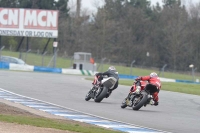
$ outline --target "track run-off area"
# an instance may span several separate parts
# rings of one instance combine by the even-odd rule
[[[179,93],[160,90],[159,97],[160,97],[159,106],[152,106],[142,107],[139,111],[135,111],[128,107],[124,109],[121,109],[121,103],[128,93],[131,86],[125,86],[119,85],[117,89],[113,92],[109,98],[105,98],[101,103],[95,103],[93,99],[89,101],[84,100],[86,94],[91,87],[92,81],[84,80],[85,76],[80,76],[48,73],[28,72],[5,71],[1,69],[0,74],[0,98],[20,103],[27,106],[57,115],[64,116],[68,119],[76,120],[110,128],[126,132],[135,133],[159,133],[169,132],[174,133],[195,133],[200,132],[200,96]]]

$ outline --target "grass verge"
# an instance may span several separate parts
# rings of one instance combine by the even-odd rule
[[[74,124],[61,121],[55,120],[44,118],[37,118],[21,116],[5,115],[0,115],[0,121],[2,121],[11,123],[15,123],[25,125],[29,125],[39,127],[48,128],[52,128],[61,130],[65,130],[74,132],[87,133],[121,133],[121,132],[110,130],[94,126],[83,126],[78,124]]]
[[[162,82],[162,86],[161,90],[171,91],[174,92],[186,93],[187,94],[200,95],[200,84],[196,84],[182,83],[165,82]],[[126,80],[120,79],[119,82],[119,84],[129,86],[131,87],[132,83],[133,85],[133,80]],[[91,78],[85,78],[88,80],[94,80]]]
[[[200,95],[200,85],[198,84],[194,84],[180,83],[166,82],[162,82],[162,86],[161,90],[165,90],[168,91],[177,92],[189,94]],[[134,83],[133,82],[132,80],[121,80],[119,81],[121,85],[125,85],[130,86]]]
[[[196,71],[195,76],[196,77],[192,77],[192,74],[190,70],[187,71],[189,72],[182,74],[183,73],[167,72],[163,73],[160,77],[169,78],[174,79],[187,80],[200,79],[200,76]],[[42,60],[42,55],[40,54],[28,53],[26,56],[26,53],[23,53],[22,59],[26,61],[27,64],[37,66],[42,66]],[[56,62],[56,67],[59,68],[68,68],[72,67],[73,61],[71,58],[59,57],[58,55]],[[146,69],[137,67],[133,67],[132,70],[132,74],[136,76],[141,75],[148,75],[153,71],[157,72],[159,75],[159,70]],[[131,71],[130,67],[122,66],[118,65],[114,65],[119,73],[119,74],[123,74],[130,75],[130,71]],[[44,63],[43,65],[46,66],[52,67],[52,55],[45,55],[44,58],[43,63]],[[4,55],[16,57],[18,58],[19,56],[19,52],[14,52],[2,50],[2,55]],[[105,65],[101,65],[99,70],[97,71],[105,71],[109,68],[108,67],[112,65],[113,64],[103,64]],[[98,62],[97,65],[99,65]]]

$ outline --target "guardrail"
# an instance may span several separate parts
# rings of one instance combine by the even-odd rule
[[[139,76],[133,76],[129,75],[119,74],[119,77],[125,79],[133,79],[133,80]],[[176,80],[175,79],[161,78],[160,79],[161,81],[166,82],[176,82]]]
[[[95,72],[88,70],[81,70],[73,69],[57,68],[44,67],[38,66],[24,65],[14,64],[10,63],[0,62],[0,69],[17,70],[21,71],[25,71],[42,72],[49,72],[54,73],[69,74],[82,75],[91,76],[95,74],[97,72]],[[162,78],[161,76],[160,80],[163,82],[176,82],[189,83],[193,83],[200,84],[199,82],[195,82],[187,80],[182,80],[174,79]],[[133,79],[133,80],[139,76],[133,76],[129,75],[119,74],[119,78],[124,79]]]
[[[39,66],[23,65],[16,64],[10,63],[0,62],[0,69],[16,70],[23,71],[41,72],[49,72],[54,73],[69,74],[84,75],[90,76],[94,74],[92,71],[86,70],[81,70],[71,69],[57,68],[43,67]]]
[[[188,80],[184,80],[172,79],[164,78],[160,77],[160,80],[163,82],[176,82],[187,83],[191,83],[200,84],[199,82],[196,82]],[[125,79],[133,79],[133,80],[139,76],[135,76],[127,75],[119,74],[119,77]]]

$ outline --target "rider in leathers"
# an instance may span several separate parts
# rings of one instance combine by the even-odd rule
[[[113,78],[117,79],[117,81],[111,91],[110,89],[106,97],[109,97],[113,90],[115,90],[118,86],[118,82],[119,78],[118,73],[115,68],[114,66],[110,66],[106,72],[101,73],[97,73],[95,74],[98,78],[98,80],[100,83],[103,78],[103,75],[107,75],[109,77],[115,77]]]
[[[160,79],[157,74],[158,73],[152,72],[151,74],[147,76],[142,76],[135,79],[137,80],[148,81],[150,85],[151,84],[154,85],[156,88],[157,90],[158,91],[153,94],[153,97],[154,103],[152,104],[157,106],[159,102],[158,101],[159,99],[158,94],[161,88],[161,84]],[[140,82],[138,82],[137,87],[140,87]]]

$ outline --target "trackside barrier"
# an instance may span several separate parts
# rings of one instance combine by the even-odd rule
[[[119,74],[119,78],[128,79],[133,79],[133,80],[137,78],[139,76],[135,76],[127,75]],[[161,81],[166,82],[176,82],[176,80],[174,79],[160,78]]]
[[[41,67],[39,66],[24,65],[14,64],[10,63],[0,62],[0,69],[17,70],[22,71],[26,71],[43,72],[59,73],[64,74],[71,74],[80,75],[93,76],[96,72],[91,71],[87,70],[68,69],[58,68]],[[200,84],[200,82],[195,82],[187,80],[170,79],[166,78],[161,78],[159,79],[163,82],[174,82],[191,83]],[[126,75],[120,74],[119,73],[119,78],[122,79],[133,79],[133,80],[139,76]]]
[[[62,69],[60,68],[52,68],[44,67],[34,66],[34,71],[37,72],[47,72],[58,73],[62,73]]]
[[[0,68],[5,69],[9,69],[9,63],[1,62],[0,63]]]
[[[119,74],[119,78],[126,79],[134,79],[138,77],[138,76],[127,75]]]
[[[34,66],[26,65],[13,64],[9,64],[9,70],[14,70],[27,71],[33,71],[34,70]]]
[[[73,74],[84,75],[88,75],[89,76],[94,75],[94,72],[87,70],[83,70],[69,69],[62,69],[62,74]]]
[[[200,84],[200,82],[195,82],[187,80],[180,80],[174,79],[162,78],[161,76],[160,80],[163,82],[178,82],[187,83]],[[133,80],[139,76],[135,76],[127,75],[119,74],[119,77],[125,79],[133,79]]]
[[[56,68],[44,67],[36,66],[26,65],[22,65],[10,63],[0,62],[0,69],[18,70],[21,71],[27,71],[42,72],[60,73],[65,74],[69,74],[84,75],[89,76],[94,75],[94,72],[88,70],[84,70],[68,69]]]
[[[176,80],[174,79],[162,78],[160,78],[160,81],[165,82],[176,82]]]
[[[175,80],[175,82],[186,83],[191,83],[200,84],[200,82],[196,82],[187,80]]]

